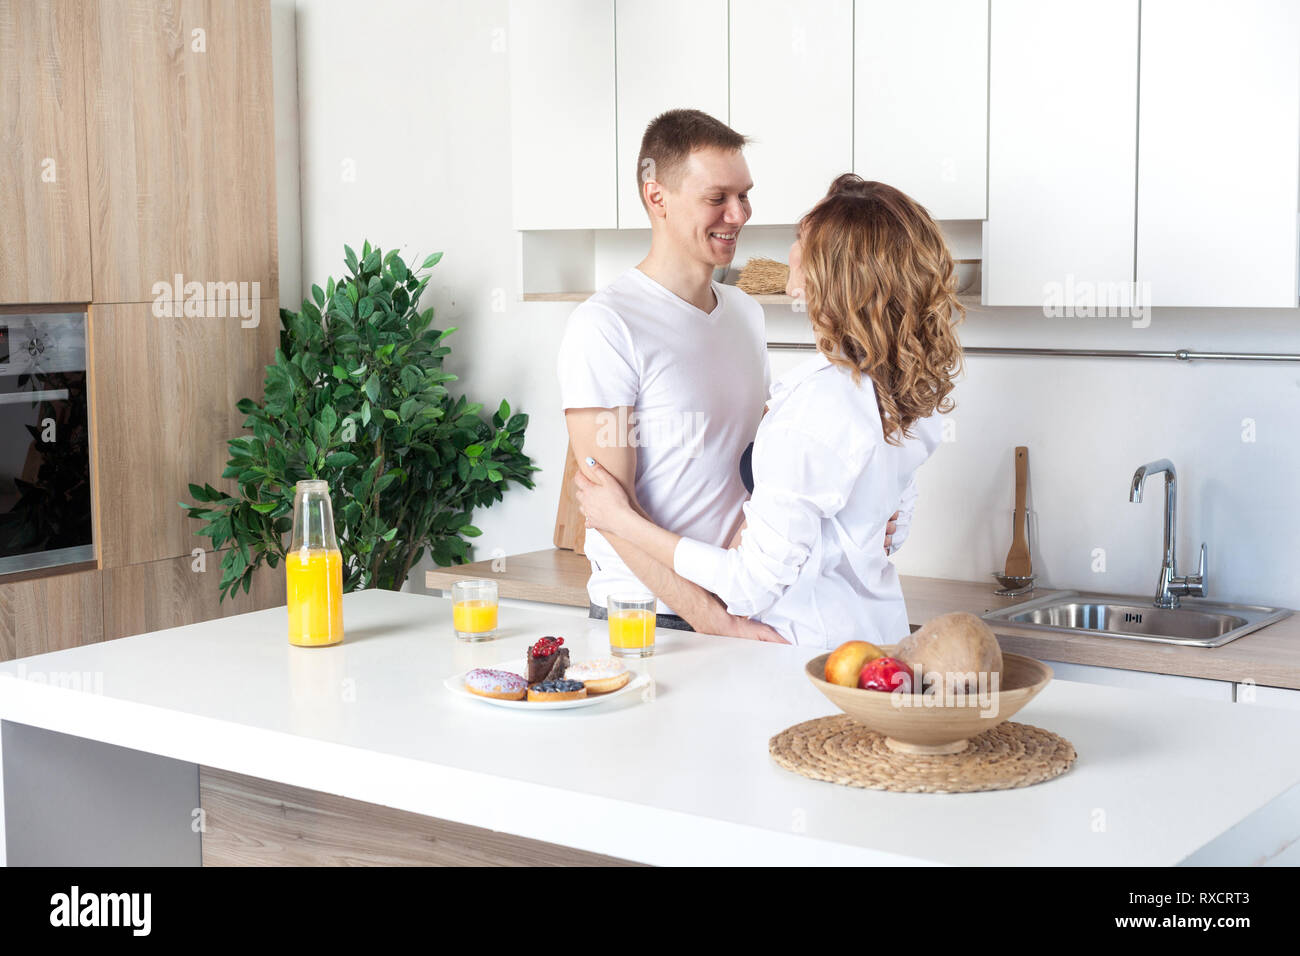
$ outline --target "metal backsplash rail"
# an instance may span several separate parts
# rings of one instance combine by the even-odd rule
[[[963,347],[964,355],[1046,356],[1063,357],[1137,358],[1173,359],[1180,361],[1210,360],[1260,362],[1300,362],[1300,354],[1289,353],[1206,352],[1185,349],[1171,350],[1117,350],[1060,348],[996,347]],[[767,342],[767,347],[772,350],[813,351],[817,347],[812,343],[782,342]]]

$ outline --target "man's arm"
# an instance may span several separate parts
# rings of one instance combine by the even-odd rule
[[[785,642],[773,629],[756,621],[728,614],[723,604],[716,596],[678,575],[674,571],[624,539],[607,533],[605,538],[628,567],[645,586],[699,632],[778,642]],[[632,409],[604,408],[566,409],[566,424],[579,470],[589,477],[594,477],[584,462],[587,456],[597,460],[626,490],[633,509],[648,519],[635,495],[636,449],[627,438],[626,426]]]

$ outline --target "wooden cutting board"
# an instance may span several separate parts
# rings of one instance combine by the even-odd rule
[[[571,444],[567,446],[564,471],[555,524],[553,542],[556,548],[574,551],[579,554],[585,554],[583,548],[585,537],[585,521],[574,495],[574,477],[577,472],[577,463]]]

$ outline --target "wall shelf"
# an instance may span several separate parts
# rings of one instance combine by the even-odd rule
[[[587,292],[560,292],[550,293],[526,292],[521,295],[521,301],[528,302],[582,302],[595,293],[587,290]]]
[[[528,302],[582,302],[595,293],[590,291],[580,292],[526,292],[521,295],[521,301]],[[761,305],[784,305],[793,304],[794,300],[791,296],[783,294],[760,294],[750,296]],[[958,300],[968,309],[981,307],[980,296],[976,294],[958,296]]]
[[[521,300],[527,302],[581,302],[593,295],[592,290],[583,292],[557,292],[551,293],[527,292],[522,294]],[[751,296],[758,302],[765,305],[786,304],[793,304],[793,298],[784,294],[760,294]]]
[[[651,229],[621,229],[526,230],[518,232],[519,244],[517,286],[520,302],[581,302],[590,297],[595,289],[604,288],[643,259],[652,242]],[[743,266],[753,258],[765,258],[783,262],[788,258],[794,225],[746,226],[724,282],[736,286]],[[978,289],[983,230],[981,221],[959,221],[939,222],[957,267],[959,286]],[[786,295],[754,295],[754,299],[764,306],[789,306],[794,301]],[[979,295],[960,297],[964,306],[978,305]]]

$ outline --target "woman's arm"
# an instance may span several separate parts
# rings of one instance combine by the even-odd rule
[[[908,536],[916,503],[919,496],[915,475],[914,474],[900,497],[899,507],[894,516],[896,529],[886,540],[886,554],[893,554],[900,548]]]
[[[629,540],[607,532],[606,538],[636,577],[656,596],[673,595],[672,599],[663,598],[696,632],[770,642],[789,643],[768,625],[729,613],[718,597],[674,572],[670,564],[656,560]]]
[[[724,605],[715,595],[675,573],[671,561],[657,561],[626,538],[609,532],[605,539],[641,583],[699,632],[764,641],[785,642],[776,631],[759,622],[728,614]],[[579,464],[578,478],[582,477],[583,469],[601,468],[602,478],[620,487],[633,488],[636,469],[636,445],[629,440],[614,443],[609,447],[601,447],[597,437],[602,429],[629,419],[628,413],[620,416],[617,409],[567,409],[566,421],[573,450]],[[627,505],[635,511],[644,514],[635,498],[628,494]],[[602,454],[610,470],[595,464],[593,454]]]
[[[590,456],[583,463],[591,478],[579,471],[575,476],[576,494],[587,518],[587,526],[603,531],[636,576],[654,592],[695,593],[702,599],[690,602],[686,611],[673,606],[697,632],[777,643],[790,643],[771,627],[744,615],[731,614],[716,596],[673,571],[673,551],[681,537],[655,525],[636,507],[621,484]]]
[[[747,527],[740,548],[729,550],[677,535],[654,525],[631,509],[623,492],[613,480],[597,474],[598,481],[582,482],[577,496],[590,525],[626,537],[657,560],[671,563],[675,572],[721,597],[730,614],[755,616],[770,608],[796,580],[820,536],[822,519],[840,511],[865,462],[855,466],[843,458],[839,451],[811,435],[782,428],[773,440],[783,453],[761,460],[755,455],[755,493],[745,508]]]

